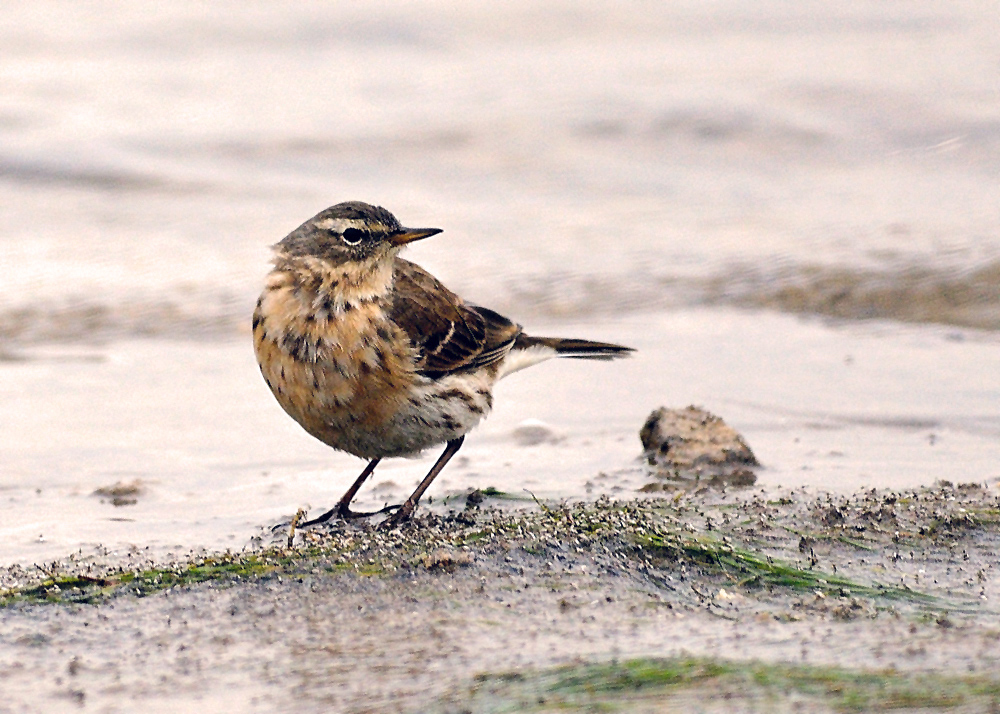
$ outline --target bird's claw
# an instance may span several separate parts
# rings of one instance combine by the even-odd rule
[[[414,511],[413,507],[407,508],[407,503],[397,507],[398,510],[379,524],[379,529],[384,530],[391,530],[410,520]]]
[[[390,513],[401,508],[403,504],[396,504],[392,505],[387,505],[377,511],[367,512],[357,512],[353,511],[348,508],[338,509],[337,516],[342,519],[347,520],[366,518],[386,513]]]
[[[402,507],[402,504],[392,505],[387,505],[381,509],[370,512],[356,512],[351,510],[347,504],[338,504],[337,506],[314,519],[297,524],[298,529],[309,527],[323,523],[328,521],[335,517],[342,520],[353,520],[365,518],[391,512]]]

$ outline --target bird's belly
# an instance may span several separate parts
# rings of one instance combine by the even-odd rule
[[[475,372],[453,374],[435,380],[421,379],[415,383],[408,396],[406,404],[394,416],[380,433],[374,435],[379,448],[388,456],[412,455],[429,448],[463,436],[474,428],[488,413],[492,405],[493,372],[488,369]]]
[[[315,431],[307,427],[307,431],[334,448],[368,459],[401,456],[411,456],[464,435],[474,428],[488,413],[492,401],[489,380],[469,375],[453,375],[437,380],[419,378],[387,418],[366,418],[384,409],[383,400],[359,400],[352,402],[346,412],[327,412],[322,423]]]
[[[384,360],[335,359],[331,356],[313,361],[298,359],[274,340],[255,340],[255,349],[262,374],[280,406],[310,434],[333,448],[367,459],[412,455],[465,434],[478,424],[491,407],[492,372],[455,374],[432,381],[398,365],[387,365]]]

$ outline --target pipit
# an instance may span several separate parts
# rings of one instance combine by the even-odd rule
[[[552,357],[608,360],[628,354],[631,348],[594,341],[530,336],[519,325],[492,310],[468,304],[420,267],[397,256],[404,245],[442,232],[435,228],[404,228],[388,210],[360,202],[342,202],[317,214],[275,245],[274,265],[253,314],[254,347],[262,375],[282,408],[311,435],[333,448],[370,461],[335,507],[299,527],[321,523],[333,517],[354,518],[395,511],[384,523],[390,528],[410,518],[423,494],[462,444],[466,434],[484,418],[493,405],[492,387],[502,377]],[[441,443],[446,449],[406,502],[371,513],[355,513],[349,504],[383,458],[413,455]]]

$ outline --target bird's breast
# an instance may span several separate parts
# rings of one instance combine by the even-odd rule
[[[254,349],[264,378],[280,405],[311,434],[333,447],[353,453],[360,451],[353,442],[360,433],[377,431],[406,406],[408,394],[417,378],[415,370],[416,354],[408,339],[387,316],[387,303],[377,297],[363,299],[305,286],[292,274],[275,270],[258,301],[253,320]]]

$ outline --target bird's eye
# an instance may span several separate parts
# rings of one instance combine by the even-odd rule
[[[360,230],[356,228],[346,228],[342,234],[343,241],[349,245],[357,245],[364,239],[364,233]]]

